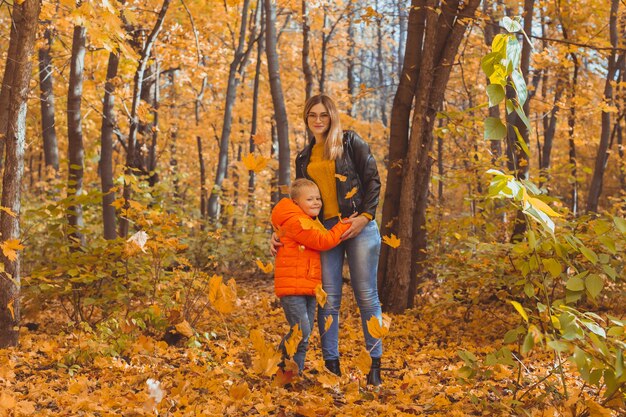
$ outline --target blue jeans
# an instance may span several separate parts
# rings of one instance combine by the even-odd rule
[[[280,298],[281,304],[288,322],[291,328],[288,334],[284,336],[281,342],[280,347],[283,353],[283,357],[287,357],[284,345],[285,342],[291,335],[293,327],[298,324],[302,332],[302,338],[294,355],[293,359],[298,365],[300,372],[303,370],[307,348],[309,343],[309,338],[313,329],[315,317],[315,309],[317,302],[315,296],[297,295],[292,296],[284,296]]]
[[[382,357],[382,341],[371,336],[367,327],[367,321],[375,315],[382,324],[382,313],[377,288],[377,269],[380,252],[381,239],[376,221],[370,221],[355,238],[349,239],[332,249],[321,253],[323,289],[327,292],[327,301],[325,306],[318,309],[318,325],[321,338],[323,359],[328,360],[339,359],[338,339],[339,333],[339,316],[342,294],[342,273],[344,258],[347,254],[350,276],[350,281],[360,312],[366,347],[372,357]],[[337,223],[339,219],[335,217],[324,222],[324,226],[329,229]],[[324,330],[327,317],[332,317],[332,322],[328,330]]]

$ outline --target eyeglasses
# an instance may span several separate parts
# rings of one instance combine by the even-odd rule
[[[324,122],[328,122],[330,119],[330,115],[327,113],[322,113],[318,115],[319,114],[312,113],[308,113],[307,116],[308,120],[311,121],[315,121],[319,119],[320,121]]]

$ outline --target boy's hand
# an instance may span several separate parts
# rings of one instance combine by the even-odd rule
[[[357,214],[359,213],[353,213],[349,218],[341,220],[344,223],[349,223],[350,227],[347,231],[342,234],[341,239],[343,240],[352,238],[357,236],[362,230],[370,221],[367,217]]]
[[[284,245],[280,242],[280,240],[278,236],[275,231],[271,236],[270,245],[270,254],[275,257],[277,253],[279,247]]]

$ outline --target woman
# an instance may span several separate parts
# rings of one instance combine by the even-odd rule
[[[380,184],[376,163],[367,144],[354,131],[342,131],[337,106],[330,97],[320,94],[312,97],[306,102],[303,116],[311,141],[296,157],[296,177],[312,179],[317,185],[322,195],[323,208],[320,218],[327,229],[331,229],[342,218],[351,226],[342,236],[342,242],[333,249],[321,253],[323,287],[328,296],[325,306],[318,309],[318,325],[321,336],[322,350],[326,368],[337,375],[341,375],[338,346],[339,316],[342,293],[342,272],[344,257],[347,256],[350,273],[350,280],[360,312],[366,347],[373,359],[366,383],[380,386],[380,359],[383,351],[381,340],[370,336],[366,322],[373,316],[383,319],[377,289],[377,268],[381,240],[377,225],[373,220],[379,200]],[[273,237],[273,252],[280,243]],[[327,320],[332,321],[326,331]],[[359,215],[348,218],[355,213]]]

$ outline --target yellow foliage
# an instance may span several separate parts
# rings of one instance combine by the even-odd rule
[[[12,217],[16,217],[17,215],[16,213],[9,208],[8,207],[0,206],[0,211],[4,211],[5,212]]]
[[[269,159],[260,155],[248,154],[242,158],[242,162],[247,169],[256,173],[260,172],[267,166]]]
[[[214,275],[209,279],[209,300],[214,308],[220,313],[225,314],[232,312],[235,308],[236,296],[236,289],[234,279],[229,280],[228,285],[223,284],[222,276]]]
[[[272,272],[274,267],[272,262],[268,262],[267,264],[264,264],[261,260],[257,259],[256,261],[256,265],[258,266],[260,270],[267,274],[271,272]]]
[[[315,294],[317,302],[321,307],[324,307],[327,301],[327,294],[324,290],[321,284],[318,284],[315,288]]]
[[[239,384],[235,384],[231,386],[229,390],[229,394],[232,399],[236,401],[241,401],[250,394],[250,390],[247,382],[244,381]]]
[[[250,339],[258,355],[253,361],[253,369],[258,374],[266,376],[272,376],[277,372],[279,363],[282,357],[281,353],[274,349],[271,344],[266,343],[260,330],[255,329],[250,332]]]
[[[359,355],[356,360],[356,364],[359,370],[364,374],[368,374],[371,367],[372,361],[371,357],[368,351],[364,349],[362,349]]]
[[[299,324],[295,324],[292,328],[290,337],[285,341],[285,349],[287,353],[290,357],[293,357],[297,350],[299,344],[302,339],[302,332],[300,328]]]
[[[367,322],[367,327],[370,334],[375,338],[381,338],[387,335],[389,331],[390,326],[391,322],[391,318],[383,313],[382,318],[382,325],[376,316],[372,316]]]
[[[5,257],[11,261],[15,261],[17,258],[17,251],[24,249],[24,246],[20,244],[20,239],[10,239],[1,243],[0,246]]]

